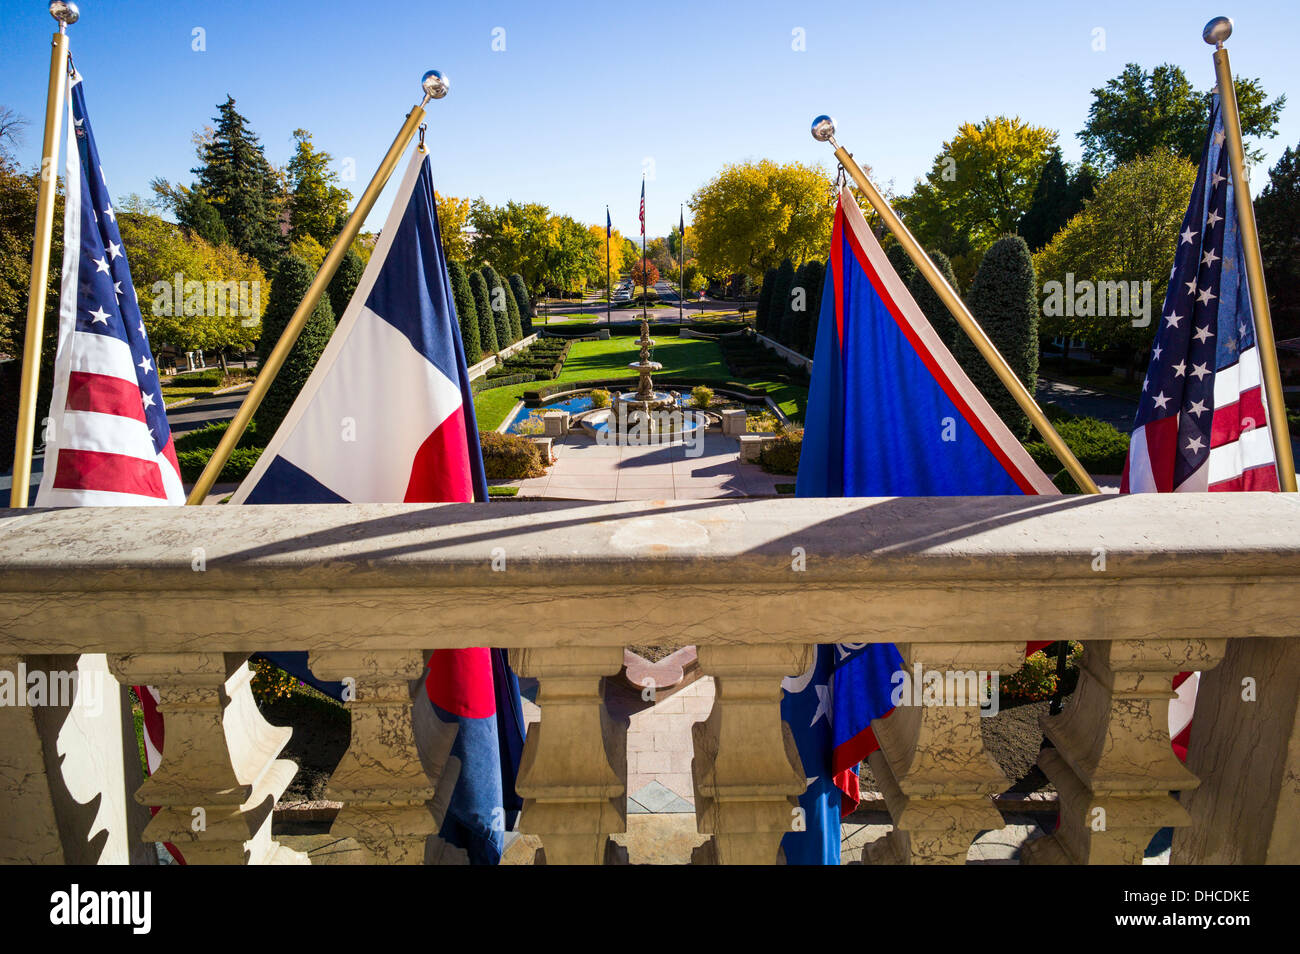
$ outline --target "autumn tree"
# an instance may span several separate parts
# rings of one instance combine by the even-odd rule
[[[767,268],[775,267],[785,258],[800,262],[812,256],[822,257],[828,248],[833,217],[833,182],[824,168],[796,162],[779,164],[771,160],[726,165],[715,177],[695,192],[689,203],[694,219],[695,254],[704,272],[725,277],[742,271],[758,282]]]
[[[441,239],[446,257],[449,261],[466,261],[471,253],[469,240],[465,233],[469,219],[470,199],[443,195],[435,191],[435,201]]]
[[[287,167],[287,174],[289,190],[290,239],[309,236],[326,248],[331,245],[346,221],[351,193],[337,185],[339,175],[330,168],[333,158],[330,154],[315,148],[310,132],[304,129],[296,129],[293,134],[295,149]]]
[[[653,286],[659,281],[660,277],[658,269],[652,261],[646,260],[644,263],[639,259],[633,267],[631,275],[634,285],[642,286],[643,292]]]

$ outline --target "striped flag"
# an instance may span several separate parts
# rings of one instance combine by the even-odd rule
[[[1121,492],[1277,491],[1280,487],[1262,384],[1261,367],[1239,233],[1221,107],[1216,94],[1196,182],[1178,239],[1170,281],[1153,347],[1121,485]]]
[[[86,107],[82,76],[74,71],[70,81],[63,266],[53,392],[46,432],[45,466],[36,498],[36,506],[83,506],[184,505],[185,495],[154,361]],[[134,687],[141,704],[147,771],[152,775],[161,763],[163,748],[163,720],[154,688]],[[166,847],[179,862],[184,860],[173,844]]]
[[[1220,98],[1216,93],[1195,186],[1178,237],[1170,280],[1153,346],[1121,484],[1121,492],[1276,491],[1280,489],[1247,280]],[[1176,697],[1169,705],[1168,721],[1172,747],[1180,759],[1186,760],[1200,673],[1181,673],[1172,681]]]
[[[894,271],[850,193],[843,190],[837,205],[795,492],[800,497],[1058,494],[1057,490],[965,374]],[[840,817],[856,808],[859,798],[858,764],[879,747],[871,723],[892,713],[892,675],[903,668],[901,655],[892,643],[819,645],[808,673],[785,680],[781,715],[790,726],[810,785],[800,799],[807,827],[782,839],[788,864],[838,864],[840,856]],[[1046,644],[1029,643],[1027,653]]]
[[[467,368],[441,241],[428,153],[417,150],[401,183],[371,259],[326,348],[285,419],[231,503],[456,502],[487,501],[487,490]],[[463,851],[472,863],[497,863],[504,848],[504,837],[521,805],[513,787],[523,743],[524,726],[517,682],[502,649],[473,648],[434,651],[426,675],[426,695],[436,717],[432,745],[450,759],[442,777],[455,780],[448,798],[435,799],[443,840]],[[265,653],[265,657],[326,692],[342,686],[311,680],[307,653]]]
[[[643,176],[642,191],[641,189],[639,218],[640,220],[641,234],[645,236],[645,181]]]

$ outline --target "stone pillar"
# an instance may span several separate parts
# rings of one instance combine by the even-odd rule
[[[1004,828],[1004,821],[991,800],[1011,784],[982,745],[980,698],[985,673],[1013,673],[1024,663],[1024,642],[1009,643],[971,643],[905,644],[898,647],[914,683],[916,664],[923,674],[934,673],[944,681],[939,705],[900,705],[888,717],[872,723],[880,748],[868,758],[896,828],[888,834],[863,848],[863,863],[890,864],[964,864],[972,841],[980,831]],[[912,688],[924,697],[924,682]]]
[[[1057,832],[1027,844],[1022,851],[1022,862],[1044,864],[1141,864],[1146,848],[1158,830],[1166,826],[1182,827],[1191,823],[1187,812],[1169,792],[1194,790],[1200,782],[1172,752],[1168,727],[1168,703],[1174,696],[1172,681],[1177,672],[1212,669],[1224,655],[1225,639],[1139,639],[1086,642],[1078,685],[1062,713],[1042,718],[1044,732],[1055,747],[1041,749],[1038,764],[1059,792],[1060,820]]]
[[[1223,663],[1201,677],[1186,766],[1203,781],[1195,791],[1184,793],[1180,801],[1191,817],[1191,826],[1176,831],[1171,854],[1172,864],[1300,864],[1300,638],[1261,637],[1230,640]]]
[[[722,424],[722,432],[724,436],[737,437],[746,433],[746,427],[747,415],[744,409],[727,409],[720,412]]]
[[[252,675],[244,655],[215,653],[118,654],[109,656],[110,669],[126,685],[149,685],[160,693],[158,709],[164,720],[165,740],[161,765],[137,790],[136,801],[160,808],[144,831],[144,840],[176,844],[188,864],[223,864],[308,863],[305,856],[279,845],[271,839],[272,808],[298,769],[292,761],[277,758],[293,730],[269,725],[257,709],[250,687]]]
[[[813,647],[784,645],[726,646],[701,645],[698,650],[700,671],[715,677],[716,698],[708,720],[692,725],[694,752],[692,766],[698,832],[714,835],[711,841],[697,851],[697,860],[723,864],[771,865],[779,862],[781,837],[793,828],[797,798],[808,785],[790,730],[780,716],[783,677],[809,669]]]
[[[0,813],[0,864],[62,864],[65,858],[54,807],[54,797],[46,767],[43,744],[34,709],[28,706],[4,705],[0,707],[0,782],[6,794],[5,810]],[[17,655],[0,655],[0,670],[14,675],[14,692],[25,692],[27,687],[16,684],[19,668],[25,657]]]
[[[427,840],[439,830],[429,805],[435,790],[421,758],[412,719],[413,695],[424,692],[425,652],[418,650],[329,650],[310,653],[312,672],[320,678],[333,681],[354,680],[355,697],[346,701],[351,717],[350,745],[330,779],[325,797],[345,803],[330,829],[333,834],[352,837],[367,851],[370,864],[423,864]]]
[[[626,736],[613,723],[604,704],[603,677],[619,674],[623,661],[623,647],[565,648],[511,650],[511,661],[518,674],[539,679],[537,702],[541,710],[540,722],[528,731],[516,786],[524,801],[519,831],[540,836],[545,860],[551,864],[602,864],[610,848],[609,834],[626,831]]]
[[[570,417],[568,412],[557,410],[548,410],[541,413],[544,429],[543,436],[553,438],[561,437],[569,433]]]

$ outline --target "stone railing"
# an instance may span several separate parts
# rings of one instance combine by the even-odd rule
[[[376,862],[423,861],[440,766],[421,741],[427,710],[411,687],[435,647],[507,646],[516,670],[539,680],[540,723],[529,732],[520,773],[521,831],[538,836],[548,862],[601,863],[625,821],[625,740],[603,704],[602,680],[620,671],[624,644],[696,644],[701,670],[717,680],[713,712],[693,733],[697,828],[712,837],[699,857],[723,863],[774,863],[806,777],[779,714],[781,677],[807,669],[813,643],[890,641],[927,670],[1015,671],[1027,640],[1084,639],[1080,684],[1061,715],[1046,719],[1042,766],[1060,794],[1060,828],[1024,848],[1025,862],[1137,863],[1156,830],[1174,825],[1173,862],[1300,862],[1300,503],[1280,495],[1221,494],[1114,497],[700,501],[516,505],[369,505],[7,511],[0,532],[0,673],[105,660],[120,683],[154,686],[166,721],[165,759],[149,780],[98,770],[117,752],[135,753],[128,722],[88,761],[68,757],[65,739],[78,710],[0,705],[0,778],[8,803],[0,818],[0,861],[95,861],[108,857],[89,815],[125,812],[135,854],[141,841],[177,843],[190,862],[301,861],[271,838],[271,810],[294,768],[279,755],[291,732],[267,725],[253,704],[245,660],[252,651],[309,650],[318,676],[354,680],[351,745],[333,776],[328,796],[344,804],[332,831],[354,837]],[[864,853],[870,862],[962,862],[975,833],[1004,824],[990,798],[1010,785],[982,747],[976,708],[913,706],[875,723],[882,749],[871,762],[896,827]],[[1190,669],[1205,671],[1187,767],[1171,753],[1166,719],[1172,676]],[[152,820],[126,809],[128,791],[138,805],[161,806]]]

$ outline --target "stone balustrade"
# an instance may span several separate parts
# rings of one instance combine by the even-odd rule
[[[712,714],[694,730],[697,825],[709,839],[697,861],[774,864],[806,775],[780,716],[780,678],[806,669],[812,643],[896,642],[909,666],[1008,673],[1018,668],[1026,640],[1084,640],[1080,685],[1061,714],[1047,719],[1041,766],[1059,792],[1062,819],[1055,833],[1025,846],[1026,863],[1135,863],[1158,828],[1175,826],[1174,863],[1300,861],[1300,502],[1282,495],[1223,494],[1110,497],[701,501],[597,503],[294,506],[6,511],[0,523],[0,675],[53,659],[96,659],[122,683],[154,686],[166,721],[165,759],[151,778],[98,765],[116,752],[135,755],[111,688],[103,720],[112,740],[89,761],[67,755],[72,707],[0,705],[0,777],[8,807],[0,816],[0,861],[128,861],[141,842],[170,841],[192,862],[303,862],[270,835],[271,810],[295,768],[280,756],[291,730],[267,725],[250,698],[247,656],[256,651],[309,650],[318,676],[352,680],[352,739],[327,793],[344,804],[333,831],[355,838],[375,863],[424,861],[445,755],[427,748],[419,678],[430,650],[479,644],[509,648],[516,670],[539,680],[540,723],[529,732],[519,778],[522,832],[538,837],[547,863],[603,863],[618,857],[608,838],[626,824],[625,731],[602,705],[602,680],[619,672],[625,644],[694,645],[717,690]],[[871,759],[895,829],[863,852],[866,863],[961,863],[976,832],[1003,824],[991,798],[1009,785],[983,747],[974,708],[904,707],[874,726],[882,748]],[[1171,754],[1166,713],[1174,673],[1205,671],[1187,766]],[[125,794],[159,810],[147,823],[124,809],[131,842],[101,834]]]

